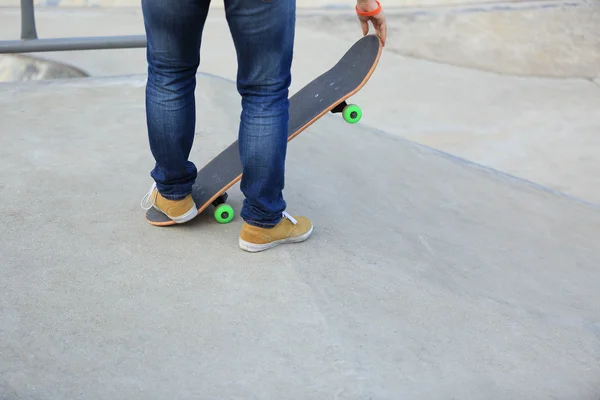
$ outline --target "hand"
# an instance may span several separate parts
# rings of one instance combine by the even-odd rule
[[[375,15],[371,16],[363,16],[358,13],[358,17],[362,27],[363,35],[367,35],[369,31],[369,27],[368,23],[370,20],[374,27],[376,33],[379,37],[385,47],[385,45],[387,30],[385,15],[382,9],[380,12]],[[361,12],[368,12],[376,10],[379,6],[376,0],[357,0],[357,4],[356,9]]]

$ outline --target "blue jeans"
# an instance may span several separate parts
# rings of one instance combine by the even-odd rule
[[[236,50],[238,66],[237,89],[243,101],[238,135],[240,156],[243,168],[240,188],[245,197],[240,217],[254,226],[271,227],[278,223],[286,206],[283,196],[285,162],[287,147],[289,92],[294,39],[296,9],[295,0],[224,0],[226,17]],[[195,76],[199,65],[202,34],[209,8],[210,0],[141,0],[147,39],[148,78],[146,88],[146,115],[150,148],[156,162],[151,174],[161,194],[167,199],[178,200],[191,193],[197,174],[196,166],[188,158],[193,144],[196,121],[195,98],[196,81]]]

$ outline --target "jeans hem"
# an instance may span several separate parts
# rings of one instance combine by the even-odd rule
[[[261,228],[265,228],[267,229],[275,227],[281,220],[280,218],[277,222],[271,224],[258,222],[253,220],[248,219],[244,219],[245,222],[250,225]]]
[[[188,195],[189,194],[177,195],[166,195],[161,193],[161,196],[166,199],[172,201],[179,201],[185,199]]]

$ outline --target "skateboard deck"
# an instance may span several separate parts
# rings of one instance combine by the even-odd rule
[[[362,117],[362,110],[354,104],[347,104],[346,100],[360,90],[367,82],[376,68],[382,52],[382,43],[376,35],[367,35],[356,42],[332,68],[316,78],[289,98],[289,117],[288,142],[315,122],[328,112],[341,113],[346,122],[357,123]],[[236,140],[207,164],[198,171],[192,194],[193,199],[200,214],[211,205],[215,206],[214,217],[219,223],[228,223],[233,219],[234,211],[226,202],[228,189],[242,178],[242,167],[238,147],[238,141]],[[152,207],[146,213],[146,219],[151,225],[166,226],[176,224],[169,217]]]

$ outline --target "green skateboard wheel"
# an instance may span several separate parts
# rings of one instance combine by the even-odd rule
[[[216,221],[222,224],[224,224],[228,223],[233,219],[234,215],[234,211],[232,207],[230,205],[223,203],[216,207],[214,214]]]
[[[348,104],[350,105],[345,106],[343,110],[343,117],[345,121],[352,124],[356,123],[361,119],[362,115],[362,111],[359,106],[352,104]]]

